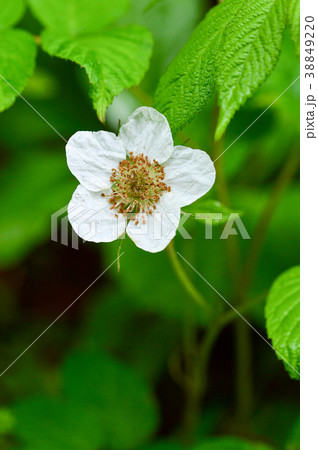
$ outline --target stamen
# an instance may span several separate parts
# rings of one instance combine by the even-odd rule
[[[151,163],[145,154],[139,154],[135,156],[130,152],[129,157],[120,163],[118,169],[112,169],[112,173],[110,180],[112,183],[112,193],[110,194],[109,201],[112,204],[111,209],[116,209],[118,213],[125,214],[132,213],[135,215],[139,213],[152,214],[160,198],[165,191],[170,192],[171,188],[164,183],[165,175],[163,167],[155,160]],[[146,222],[144,217],[141,218],[144,225]],[[136,220],[136,225],[139,223]]]

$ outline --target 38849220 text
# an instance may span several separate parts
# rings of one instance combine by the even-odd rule
[[[305,123],[306,137],[309,139],[316,139],[315,128],[315,111],[317,104],[317,100],[314,93],[315,67],[315,26],[314,21],[315,21],[313,16],[305,16],[304,35],[304,42],[305,46],[304,53],[304,68],[305,70],[304,75],[307,86],[305,87],[311,92],[306,95],[306,103],[305,101],[306,109],[306,125]]]

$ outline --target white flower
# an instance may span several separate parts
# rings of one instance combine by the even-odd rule
[[[135,111],[121,128],[118,136],[110,132],[102,131],[95,132],[79,131],[70,138],[66,146],[67,163],[71,171],[80,182],[69,204],[68,214],[71,225],[78,235],[84,239],[96,242],[110,242],[120,237],[125,231],[138,247],[150,252],[162,251],[174,237],[180,220],[181,207],[190,204],[206,193],[212,186],[215,180],[215,169],[210,157],[203,151],[181,146],[174,147],[172,136],[167,119],[153,108],[141,107]]]

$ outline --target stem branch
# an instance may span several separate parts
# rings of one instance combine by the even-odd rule
[[[281,198],[299,166],[299,155],[298,151],[292,151],[289,156],[287,162],[282,169],[266,204],[257,223],[246,257],[246,261],[242,271],[241,293],[241,297],[243,300],[250,288],[253,280],[254,273],[256,269],[259,258],[268,227]]]

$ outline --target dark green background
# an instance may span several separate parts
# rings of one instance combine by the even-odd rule
[[[184,323],[188,320],[195,324],[198,339],[206,322],[205,314],[187,297],[174,275],[165,253],[151,254],[140,251],[127,239],[123,242],[120,274],[114,265],[0,380],[0,448],[52,449],[143,448],[182,448],[165,440],[182,441],[182,419],[185,395],[171,373],[171,362],[182,346]],[[107,244],[81,243],[78,251],[50,240],[50,215],[68,203],[77,183],[66,166],[64,141],[21,99],[17,99],[14,106],[0,115],[1,212],[0,225],[0,358],[2,371],[116,258],[119,243]],[[208,373],[209,381],[195,442],[199,443],[212,436],[233,435],[264,442],[276,449],[297,449],[298,383],[290,379],[274,352],[251,330],[250,335],[253,396],[249,420],[242,423],[236,413],[237,393],[236,335],[232,324],[222,331],[212,352]],[[260,212],[290,151],[297,149],[299,140],[299,85],[297,81],[222,158],[233,209],[241,211],[244,224],[251,236]],[[107,130],[117,131],[118,117],[123,122],[134,109],[144,103],[139,98],[152,97],[160,76],[169,62],[182,46],[211,4],[200,0],[163,0],[148,10],[143,9],[150,2],[137,0],[122,23],[140,23],[150,28],[156,41],[150,69],[141,86],[143,92],[132,90],[117,97],[107,113]],[[74,64],[50,57],[39,50],[36,70],[23,95],[66,139],[79,130],[103,130],[91,105],[85,73]],[[251,291],[252,297],[266,291],[280,273],[299,262],[299,190],[297,174],[281,199],[269,227]],[[204,225],[189,219],[185,227],[192,234],[193,240],[176,239],[175,246],[209,281],[226,299],[232,300],[231,264],[224,241],[219,239],[222,227],[213,229],[213,240],[204,240]],[[287,32],[280,61],[269,79],[235,116],[226,134],[223,145],[225,149],[298,75],[299,65]],[[185,131],[202,149],[214,156],[218,153],[213,144],[215,116],[215,99],[211,99],[206,108]],[[197,287],[210,301],[216,314],[228,306],[190,270],[189,275]],[[265,337],[264,300],[247,313],[248,318]],[[42,28],[28,12],[20,26],[37,35]],[[230,237],[238,240],[243,255],[248,244],[238,237]],[[217,199],[218,177],[210,195]],[[176,137],[175,143],[184,142],[184,134]],[[164,441],[162,446],[150,447],[156,441]],[[216,441],[215,448],[226,448]]]

